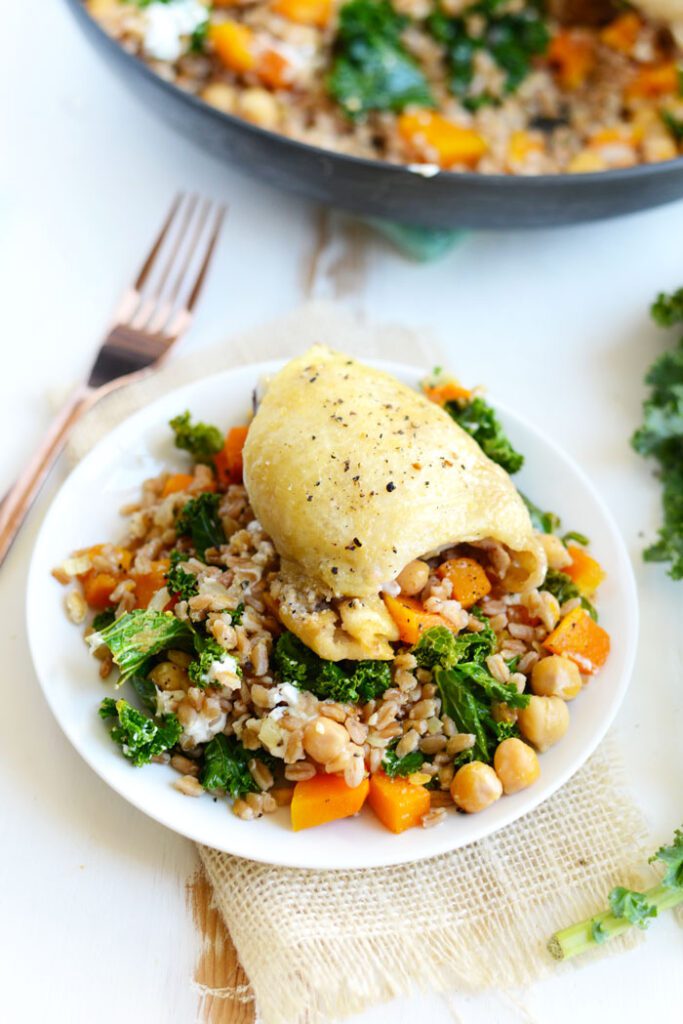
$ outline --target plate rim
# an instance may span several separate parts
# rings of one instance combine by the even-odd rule
[[[290,868],[325,870],[352,870],[390,866],[425,860],[478,842],[520,820],[550,798],[579,771],[601,743],[620,709],[631,681],[636,657],[639,620],[638,593],[632,564],[624,540],[611,512],[588,475],[563,448],[525,416],[487,392],[487,401],[499,412],[537,437],[544,447],[559,456],[589,493],[611,536],[619,565],[618,582],[627,586],[622,598],[629,618],[623,657],[623,666],[611,704],[581,752],[545,786],[528,789],[524,808],[520,811],[513,801],[509,811],[487,824],[486,816],[476,819],[482,823],[477,835],[457,843],[451,833],[432,829],[423,855],[403,849],[399,836],[392,836],[393,846],[388,847],[388,854],[370,856],[361,864],[348,864],[348,856],[328,857],[323,865],[314,859],[315,843],[303,844],[302,855],[272,853],[266,841],[257,851],[250,848],[250,841],[213,847],[223,852],[261,863]],[[241,365],[201,377],[179,387],[167,390],[128,416],[101,437],[70,472],[54,495],[44,515],[31,553],[25,596],[25,619],[30,656],[40,688],[53,716],[72,747],[105,784],[140,812],[180,835],[202,845],[208,845],[201,831],[153,811],[134,799],[125,788],[117,783],[79,741],[75,726],[61,715],[39,668],[40,661],[34,619],[31,614],[34,593],[49,576],[51,566],[38,565],[41,547],[47,534],[53,509],[76,476],[86,472],[96,460],[100,447],[128,429],[135,420],[149,420],[150,412],[173,396],[181,396],[210,383],[214,387],[237,374],[250,372],[256,382],[259,378],[284,366],[290,360],[282,358]],[[379,359],[362,359],[364,363],[402,378],[410,374],[417,380],[424,376],[426,369],[402,362]]]

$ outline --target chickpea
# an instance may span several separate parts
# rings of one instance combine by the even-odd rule
[[[187,673],[183,667],[170,661],[159,662],[149,673],[149,677],[154,684],[162,690],[170,691],[187,689],[189,684],[189,679]]]
[[[540,774],[540,767],[537,755],[533,749],[521,740],[516,738],[509,738],[500,743],[496,750],[494,757],[494,768],[505,793],[509,795],[528,787],[536,781]]]
[[[567,701],[574,699],[582,689],[582,682],[579,670],[575,663],[569,659],[558,655],[552,655],[538,661],[532,668],[531,679],[531,689],[536,696],[548,697],[555,696]]]
[[[430,573],[430,568],[426,562],[419,560],[412,560],[401,572],[397,577],[397,581],[401,589],[401,593],[409,596],[413,596],[421,592],[427,584]]]
[[[562,542],[558,537],[552,534],[540,533],[536,535],[545,552],[549,568],[555,570],[560,570],[571,564],[572,560],[571,556]]]
[[[201,93],[201,98],[206,102],[220,110],[227,113],[234,113],[237,105],[238,94],[236,88],[223,82],[214,82],[207,85]]]
[[[276,98],[267,90],[259,88],[250,88],[243,91],[239,99],[239,108],[238,113],[243,117],[261,127],[267,129],[275,129],[280,122],[280,107]]]
[[[322,716],[313,720],[306,725],[303,735],[303,745],[306,753],[319,763],[323,765],[331,763],[343,752],[350,742],[350,738],[346,729],[340,724],[332,719]]]
[[[570,719],[569,712],[566,702],[559,697],[553,696],[549,697],[531,696],[528,707],[520,710],[518,717],[518,725],[523,737],[531,743],[541,753],[547,750],[561,739],[567,731]]]
[[[457,807],[469,813],[475,813],[485,809],[502,796],[503,787],[494,770],[488,765],[479,761],[473,761],[462,766],[456,773],[450,785],[450,793]]]

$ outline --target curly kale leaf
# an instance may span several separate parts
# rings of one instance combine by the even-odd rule
[[[101,632],[113,623],[116,617],[113,609],[105,609],[94,616],[92,623],[93,630],[97,632]]]
[[[271,765],[272,759],[264,750],[248,751],[234,738],[229,738],[220,732],[210,740],[205,747],[203,763],[199,779],[205,789],[213,791],[218,790],[226,792],[233,800],[244,797],[251,792],[259,792],[259,788],[248,768],[249,761],[254,758]]]
[[[205,561],[206,550],[224,544],[226,539],[218,509],[221,497],[218,493],[205,492],[185,503],[176,521],[176,529],[179,534],[190,536],[198,557]]]
[[[177,448],[188,451],[196,461],[211,464],[213,456],[223,449],[224,437],[219,428],[202,422],[192,423],[190,411],[186,411],[170,420],[169,424],[175,435],[174,442]]]
[[[183,569],[182,565],[187,559],[187,555],[177,549],[170,552],[170,568],[165,576],[169,592],[180,599],[187,600],[198,593],[198,581],[196,575]]]
[[[505,95],[515,92],[530,72],[533,58],[544,53],[550,43],[550,32],[536,2],[522,3],[516,11],[506,11],[501,0],[481,0],[467,6],[459,16],[451,18],[439,10],[429,17],[428,26],[435,39],[445,47],[448,61],[451,92],[471,111],[484,105],[500,103]],[[493,92],[478,85],[475,73],[476,57],[478,52],[487,52],[504,74],[502,91]],[[483,30],[474,36],[469,29],[475,20],[483,24]]]
[[[139,675],[134,675],[127,680],[137,695],[143,707],[155,713],[157,710],[157,689],[152,680],[145,676]]]
[[[570,600],[579,598],[582,606],[594,620],[598,622],[598,614],[594,605],[582,595],[572,578],[565,573],[555,570],[548,570],[542,589],[553,594],[561,605]]]
[[[630,441],[639,454],[656,459],[662,484],[663,524],[659,531],[659,539],[644,552],[645,561],[671,562],[669,574],[673,579],[683,579],[683,338],[676,348],[660,356],[651,367],[645,379],[651,388],[650,396],[643,404],[643,422]],[[671,295],[660,295],[652,308],[653,318],[666,327],[683,320],[683,288]]]
[[[115,701],[111,698],[105,698],[100,705],[99,714],[105,720],[112,718],[117,719],[110,731],[111,738],[121,746],[123,755],[137,767],[150,763],[154,757],[175,746],[182,732],[182,728],[175,714],[168,714],[157,720],[148,717],[133,707],[124,698]]]
[[[498,683],[481,665],[471,662],[444,669],[437,666],[434,670],[434,679],[441,697],[443,712],[453,720],[459,732],[472,734],[475,739],[474,746],[467,756],[490,764],[496,746],[504,739],[518,734],[514,723],[497,722],[493,716],[492,704],[499,703],[518,708],[528,706],[529,694],[520,694],[514,685]]]
[[[273,652],[273,666],[282,681],[290,683],[301,689],[309,691],[322,700],[328,699],[340,702],[366,702],[380,695],[391,686],[391,674],[388,662],[372,660],[333,662],[320,658],[292,633],[286,631],[278,639]]]
[[[170,613],[140,609],[136,609],[121,616],[102,631],[90,635],[87,642],[93,647],[103,644],[109,648],[114,662],[120,670],[120,683],[135,675],[145,675],[146,667],[151,657],[169,649],[191,649],[193,642],[193,629]]]
[[[402,757],[398,757],[395,748],[389,748],[385,754],[382,763],[382,767],[387,776],[392,778],[399,777],[405,777],[414,773],[419,772],[425,759],[424,755],[418,750],[412,752]]]
[[[480,632],[469,632],[455,635],[447,627],[437,626],[425,631],[412,651],[420,667],[432,669],[436,666],[449,668],[463,661],[483,664],[486,658],[496,650],[496,636],[486,619],[484,627]]]
[[[661,847],[650,860],[659,861],[665,865],[667,870],[662,880],[663,885],[673,888],[683,888],[683,829],[676,829],[673,844]]]
[[[433,107],[434,100],[425,76],[414,59],[402,44],[401,35],[409,20],[398,14],[387,0],[351,0],[341,8],[332,69],[328,82],[329,91],[350,118],[358,118],[373,110],[389,110],[400,113],[408,104]]]
[[[643,893],[632,890],[619,886],[613,889],[609,895],[609,903],[612,914],[616,917],[628,920],[631,924],[643,929],[647,928],[650,920],[658,915],[658,908],[649,902]]]
[[[446,410],[460,427],[473,437],[487,457],[498,464],[509,473],[513,474],[520,470],[524,462],[524,456],[514,449],[492,407],[479,396],[464,404],[452,401],[445,403]]]
[[[666,327],[670,327],[683,322],[683,288],[680,288],[672,293],[659,293],[651,308],[651,315],[653,319],[659,326]]]

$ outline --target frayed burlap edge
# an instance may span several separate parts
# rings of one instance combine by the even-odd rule
[[[546,949],[551,933],[601,910],[614,884],[639,885],[649,882],[648,871],[633,869],[649,852],[644,821],[625,790],[619,752],[614,739],[608,739],[565,787],[531,814],[486,840],[427,861],[383,869],[329,872],[278,868],[249,862],[201,846],[199,851],[221,912],[253,988],[262,1024],[316,1024],[357,1013],[370,1006],[421,989],[470,991],[527,986],[557,966]],[[642,938],[635,930],[590,957],[624,951]]]

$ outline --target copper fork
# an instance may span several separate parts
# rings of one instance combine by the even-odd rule
[[[87,381],[79,387],[52,423],[40,446],[6,496],[0,508],[0,566],[4,560],[32,504],[77,421],[103,396],[142,377],[159,366],[177,340],[188,328],[217,242],[225,213],[225,206],[216,206],[209,200],[181,193],[175,199],[159,234],[134,282],[124,295],[96,356]]]

